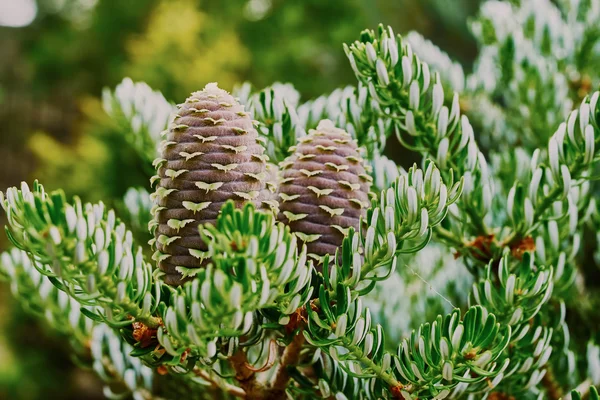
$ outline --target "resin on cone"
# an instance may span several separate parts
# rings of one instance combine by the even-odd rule
[[[334,255],[341,244],[345,235],[350,227],[359,228],[360,217],[366,215],[366,209],[369,205],[369,189],[372,178],[366,172],[356,143],[346,131],[336,128],[330,120],[322,120],[317,128],[301,139],[299,144],[293,149],[294,154],[280,164],[282,177],[279,189],[279,220],[287,223],[300,239],[306,243],[309,254],[319,261],[326,254]]]
[[[165,275],[165,281],[170,284],[181,284],[184,278],[193,275],[196,269],[204,266],[207,247],[200,238],[198,228],[199,224],[214,223],[223,204],[228,200],[233,200],[239,208],[248,200],[260,207],[276,209],[275,186],[269,179],[275,174],[272,167],[267,164],[268,159],[252,120],[241,105],[228,93],[211,82],[203,90],[194,93],[181,105],[169,129],[164,133],[165,139],[162,144],[161,157],[154,162],[158,173],[152,181],[156,188],[153,198],[155,204],[151,226],[154,235],[153,244],[155,248],[154,258]]]

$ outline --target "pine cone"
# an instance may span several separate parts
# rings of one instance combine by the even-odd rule
[[[281,163],[282,175],[279,191],[280,210],[279,219],[289,225],[291,230],[296,233],[300,240],[306,242],[308,251],[315,259],[320,260],[326,254],[334,255],[350,227],[359,228],[360,217],[365,215],[369,202],[368,194],[371,178],[366,172],[356,144],[349,134],[342,130],[335,128],[330,120],[322,120],[317,128],[301,139],[293,155]]]
[[[209,84],[201,91],[193,93],[182,105],[163,142],[161,156],[155,163],[158,175],[153,178],[153,182],[158,182],[153,198],[155,202],[154,217],[151,227],[155,236],[154,243],[156,250],[154,257],[162,271],[166,273],[165,279],[166,283],[178,285],[184,281],[181,272],[189,273],[203,265],[202,252],[208,249],[199,236],[198,225],[206,223],[214,223],[224,203],[232,198],[238,207],[251,200],[258,206],[276,208],[273,184],[267,185],[271,169],[267,170],[267,158],[251,119],[240,104],[229,94],[214,84]]]

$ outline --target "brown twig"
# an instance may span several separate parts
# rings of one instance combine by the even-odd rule
[[[285,390],[290,379],[288,367],[296,365],[299,359],[301,350],[305,340],[304,335],[299,331],[294,337],[289,345],[285,349],[280,364],[270,387],[268,399],[276,399],[284,397]]]
[[[248,362],[246,354],[242,348],[240,348],[230,357],[230,361],[235,372],[235,379],[239,382],[240,386],[244,389],[246,396],[245,398],[249,400],[256,399],[264,399],[264,387],[256,378],[256,373]]]
[[[553,371],[551,367],[546,367],[546,373],[542,379],[542,384],[546,390],[547,398],[550,400],[558,400],[562,399],[563,395],[562,389],[556,380]]]
[[[194,368],[193,373],[197,376],[205,380],[210,383],[212,387],[218,390],[222,390],[229,394],[230,394],[236,397],[242,398],[246,398],[246,394],[244,390],[240,388],[230,384],[226,382],[222,382],[220,383],[216,380],[207,372],[198,368]]]

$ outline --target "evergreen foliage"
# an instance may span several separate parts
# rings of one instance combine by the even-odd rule
[[[300,398],[371,399],[598,399],[600,354],[594,332],[580,330],[577,303],[588,296],[582,248],[597,239],[586,230],[599,230],[600,212],[593,196],[600,157],[600,102],[598,58],[598,0],[563,0],[558,6],[548,0],[486,1],[471,27],[482,47],[475,71],[470,76],[439,49],[414,32],[402,38],[387,27],[363,31],[357,41],[343,46],[358,84],[303,103],[292,85],[278,84],[255,92],[246,83],[235,90],[236,99],[212,83],[175,108],[145,84],[124,80],[114,91],[105,90],[104,106],[109,115],[129,131],[128,142],[149,165],[155,158],[154,194],[132,188],[124,200],[133,228],[147,224],[154,235],[149,246],[140,246],[128,228],[103,203],[85,204],[58,191],[47,193],[39,182],[0,192],[0,202],[8,218],[7,235],[15,248],[1,256],[0,270],[17,299],[71,339],[74,352],[107,382],[106,396],[131,395],[140,399],[189,397],[265,399]],[[395,136],[405,148],[420,155],[422,162],[404,170],[384,155],[386,142]],[[436,264],[423,279],[424,263]],[[435,295],[414,283],[423,281]],[[453,257],[433,257],[439,251]]]

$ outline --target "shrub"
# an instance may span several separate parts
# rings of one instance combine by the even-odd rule
[[[358,41],[343,46],[359,84],[304,103],[291,85],[277,84],[254,93],[248,84],[237,89],[235,98],[211,83],[175,108],[147,86],[127,80],[104,96],[106,112],[131,131],[128,140],[146,161],[155,158],[154,194],[132,188],[125,200],[136,229],[148,222],[154,254],[136,242],[133,233],[106,206],[67,199],[61,191],[47,193],[39,182],[7,190],[0,199],[8,220],[7,234],[15,248],[3,255],[0,268],[18,299],[71,339],[74,353],[86,359],[107,383],[106,396],[131,395],[138,399],[192,397],[206,398],[475,399],[598,398],[600,352],[594,341],[595,321],[584,321],[598,295],[587,283],[581,244],[595,241],[585,228],[600,229],[593,182],[600,157],[600,92],[589,90],[599,82],[598,51],[600,2],[594,1],[540,1],[486,2],[472,26],[482,48],[474,73],[468,76],[439,49],[414,32],[405,38],[384,27],[362,32]],[[406,149],[422,155],[422,163],[405,170],[384,155],[385,144],[394,135]],[[569,328],[582,333],[572,341]]]

